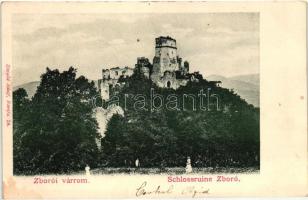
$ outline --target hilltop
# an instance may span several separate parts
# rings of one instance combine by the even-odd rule
[[[104,166],[115,167],[130,167],[134,166],[134,160],[139,159],[143,167],[172,167],[185,166],[186,158],[191,157],[193,167],[259,167],[259,109],[249,104],[243,99],[230,90],[216,86],[204,79],[199,82],[189,82],[186,86],[182,86],[176,90],[169,88],[161,88],[156,86],[151,80],[134,75],[125,80],[125,85],[121,88],[117,90],[118,104],[124,108],[124,116],[119,115],[115,115],[109,120],[104,138],[102,138],[102,149],[104,149],[102,158]],[[200,105],[202,100],[195,98],[193,102],[192,99],[186,99],[185,95],[193,96],[197,97],[200,91],[209,91],[218,97],[219,103],[218,108],[215,98],[211,99],[209,104],[201,109]],[[150,90],[153,90],[157,96],[160,96],[161,100],[154,102]],[[169,96],[173,96],[172,107],[171,105]],[[125,99],[126,94],[130,94],[130,98]],[[156,109],[152,109],[152,104],[156,104]],[[114,103],[114,98],[108,101]]]
[[[249,74],[251,75],[246,75],[230,77],[226,77],[218,75],[211,75],[206,77],[206,80],[213,81],[218,81],[218,80],[222,81],[221,87],[229,89],[234,89],[235,92],[249,103],[257,107],[259,107],[259,75],[257,74]],[[38,86],[40,82],[38,81],[34,81],[32,82],[27,83],[14,87],[13,89],[14,91],[18,89],[19,88],[23,88],[27,91],[28,95],[29,99],[30,98],[35,94],[37,87]],[[95,85],[97,85],[97,80],[95,80]]]
[[[222,82],[221,86],[225,88],[232,89],[249,103],[257,107],[259,107],[259,95],[260,91],[259,89],[260,85],[259,81],[259,74],[250,74],[248,75],[242,75],[238,76],[226,77],[218,75],[211,75],[206,77],[207,80],[212,81],[218,81],[218,80],[222,81]]]

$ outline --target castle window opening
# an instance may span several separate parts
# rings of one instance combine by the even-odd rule
[[[170,88],[171,84],[169,80],[167,83],[167,87]]]

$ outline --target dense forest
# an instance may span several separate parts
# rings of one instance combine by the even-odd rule
[[[248,104],[232,91],[217,86],[205,80],[201,80],[198,82],[190,82],[185,86],[175,90],[167,88],[159,88],[148,79],[139,74],[135,74],[122,82],[126,84],[116,91],[116,98],[111,98],[110,102],[114,103],[117,102],[121,107],[125,107],[125,116],[114,115],[108,124],[106,135],[102,140],[102,162],[105,166],[120,167],[134,167],[134,160],[139,159],[142,167],[185,167],[188,155],[191,158],[193,167],[259,167],[259,109]],[[160,99],[158,102],[153,101],[153,94],[151,94],[151,90],[160,95],[165,102],[159,109],[153,109],[152,104],[161,105]],[[208,103],[206,98],[203,99],[203,108],[199,106],[202,100],[198,96],[202,90],[210,96]],[[132,98],[124,98],[128,93]],[[194,104],[191,95],[195,95]],[[170,101],[170,96],[173,96],[173,102]],[[141,93],[143,97],[139,97]]]
[[[146,168],[185,167],[188,155],[190,156],[193,167],[201,168],[210,167],[237,167],[241,168],[250,167],[259,168],[259,150],[260,146],[259,133],[259,109],[247,103],[231,90],[219,87],[205,80],[197,82],[190,82],[176,90],[168,88],[159,88],[148,79],[137,73],[130,77],[121,79],[118,87],[110,88],[114,96],[108,101],[100,105],[105,107],[111,104],[117,104],[124,109],[124,116],[115,114],[108,122],[105,137],[101,138],[98,132],[98,124],[93,114],[94,112],[92,100],[99,95],[94,83],[87,80],[84,76],[76,77],[76,70],[72,67],[62,73],[57,70],[47,69],[46,73],[41,75],[41,81],[34,96],[29,99],[25,90],[21,88],[13,92],[14,127],[13,134],[14,148],[14,174],[66,173],[81,170],[88,164],[93,168],[118,167],[133,167],[136,159],[140,161],[141,167]],[[152,101],[153,92],[161,97],[164,102]],[[199,98],[200,90],[207,94],[203,99]],[[96,140],[101,140],[101,149],[96,144]],[[191,98],[194,94],[195,99]]]

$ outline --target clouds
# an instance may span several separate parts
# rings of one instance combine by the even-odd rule
[[[78,68],[79,74],[83,74],[92,79],[100,78],[101,68],[127,65],[133,68],[137,57],[145,56],[152,60],[154,53],[154,38],[163,35],[170,35],[177,40],[179,55],[191,63],[191,68],[206,74],[234,75],[252,73],[257,73],[259,69],[259,16],[255,13],[211,13],[207,14],[128,14],[66,15],[62,14],[30,15],[13,15],[13,63],[14,67],[13,76],[16,85],[39,79],[40,74],[44,72],[46,67],[65,69],[72,65]]]

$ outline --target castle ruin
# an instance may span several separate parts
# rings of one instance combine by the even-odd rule
[[[155,39],[155,55],[153,59],[153,64],[151,64],[148,58],[142,57],[137,58],[137,63],[134,69],[127,67],[122,68],[118,67],[109,69],[102,69],[102,78],[98,80],[98,86],[102,99],[108,100],[110,96],[110,88],[120,84],[118,80],[122,77],[125,78],[131,76],[135,72],[139,73],[152,80],[157,86],[162,87],[176,89],[181,86],[185,86],[189,81],[195,81],[197,82],[202,79],[202,75],[198,73],[200,72],[189,73],[189,63],[186,61],[182,63],[182,58],[178,56],[176,42],[176,40],[168,36],[161,36]]]
[[[151,76],[152,81],[160,87],[164,87],[176,89],[182,85],[186,85],[188,80],[185,77],[189,71],[189,65],[187,61],[185,67],[182,64],[182,58],[178,57],[177,51],[176,40],[168,36],[164,37],[160,37],[155,39],[155,55],[153,59],[153,70]]]
[[[121,77],[126,78],[132,75],[134,70],[133,69],[126,66],[124,67],[116,67],[109,69],[103,69],[102,72],[102,78],[98,80],[98,88],[101,96],[103,100],[108,100],[110,96],[110,88],[119,85],[119,83],[118,81]]]

